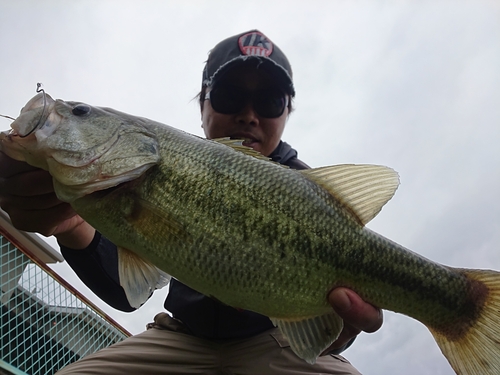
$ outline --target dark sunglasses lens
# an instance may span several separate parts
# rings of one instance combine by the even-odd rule
[[[221,86],[213,89],[210,92],[210,101],[213,109],[217,112],[224,114],[232,114],[240,112],[243,108],[245,104],[245,98],[240,91],[230,87]]]
[[[210,90],[210,99],[212,107],[215,111],[224,114],[234,114],[239,112],[246,106],[248,101],[252,98],[254,110],[261,116],[267,118],[276,118],[282,115],[287,104],[287,97],[283,92],[277,89],[269,89],[259,90],[253,93],[247,92],[238,88],[229,86],[220,86]]]
[[[275,118],[280,117],[283,113],[286,106],[286,97],[284,93],[278,90],[261,90],[254,98],[254,106],[255,110],[260,116],[268,118]]]

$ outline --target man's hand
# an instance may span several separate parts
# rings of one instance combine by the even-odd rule
[[[69,204],[61,201],[57,198],[53,188],[52,178],[48,172],[33,167],[24,162],[17,161],[0,152],[0,207],[8,213],[14,226],[19,229],[31,232],[37,232],[45,236],[55,235],[61,243],[73,248],[84,248],[90,243],[93,237],[94,230],[80,217],[76,213]]]
[[[356,293],[349,289],[345,288],[336,288],[329,293],[328,300],[335,311],[344,321],[344,327],[339,337],[325,352],[326,353],[331,350],[340,348],[347,344],[352,338],[356,336],[362,331],[369,333],[375,332],[382,326],[383,320],[383,314],[381,310],[363,301]]]

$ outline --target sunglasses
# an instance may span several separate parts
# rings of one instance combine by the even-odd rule
[[[250,91],[242,89],[238,87],[227,85],[223,85],[212,88],[205,96],[205,100],[210,100],[211,106],[216,112],[224,114],[235,114],[241,112],[250,100],[252,102],[254,111],[260,116],[266,118],[276,118],[281,116],[288,104],[288,95],[282,91],[275,88]]]

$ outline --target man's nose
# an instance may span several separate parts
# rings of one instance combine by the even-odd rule
[[[237,114],[236,119],[237,117],[237,122],[243,124],[248,124],[257,125],[259,122],[259,118],[257,114],[254,109],[252,101],[248,101],[242,110]]]

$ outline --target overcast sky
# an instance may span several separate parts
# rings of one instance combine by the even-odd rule
[[[23,105],[34,95],[37,82],[41,82],[52,97],[108,107],[146,117],[201,135],[199,110],[193,98],[200,89],[202,68],[208,52],[217,42],[229,36],[255,28],[263,32],[286,53],[292,65],[297,93],[294,112],[289,119],[284,139],[298,149],[300,158],[314,167],[342,163],[370,163],[390,166],[400,172],[401,184],[395,196],[369,225],[371,229],[435,261],[459,267],[500,269],[500,90],[500,7],[498,1],[314,1],[125,1],[0,1],[0,113],[16,117]],[[378,375],[413,374],[453,374],[425,326],[409,318],[386,311],[384,327],[374,334],[362,334],[344,355],[364,374]],[[140,310],[132,314],[122,314],[97,302],[130,331],[137,333],[161,310],[165,292],[161,291]],[[62,275],[87,293],[66,265],[55,267]],[[10,121],[0,118],[0,130],[8,129]]]

